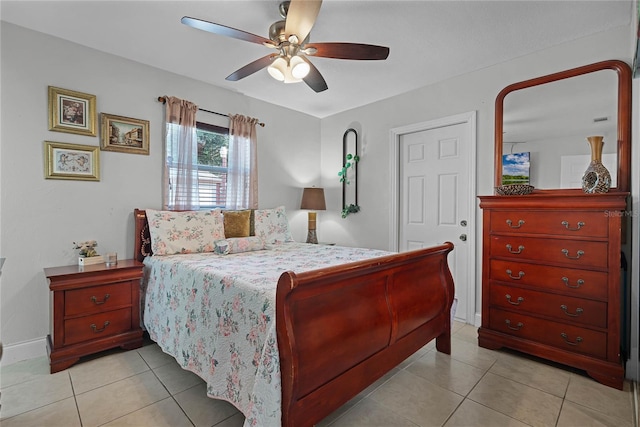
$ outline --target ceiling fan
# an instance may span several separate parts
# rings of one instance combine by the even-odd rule
[[[312,56],[339,59],[364,60],[385,60],[389,54],[389,48],[375,45],[339,42],[309,43],[309,35],[318,15],[323,0],[293,0],[282,2],[278,8],[283,19],[272,24],[269,29],[269,39],[230,27],[186,16],[181,19],[182,23],[191,27],[217,34],[263,45],[277,51],[253,61],[229,75],[226,80],[237,81],[267,67],[270,75],[281,82],[290,83],[303,81],[316,92],[322,92],[329,87],[316,67],[309,61],[308,56]]]

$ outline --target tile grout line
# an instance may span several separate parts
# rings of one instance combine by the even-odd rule
[[[167,392],[169,396],[180,409],[180,410],[194,427],[195,423],[189,416],[182,407],[168,388],[162,381],[158,376],[154,369],[150,365],[138,350],[136,350],[139,355],[145,363],[149,368],[149,369],[159,382],[162,386]]]

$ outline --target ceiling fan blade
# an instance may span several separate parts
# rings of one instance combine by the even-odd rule
[[[233,81],[237,81],[250,75],[270,65],[279,55],[275,53],[271,54],[263,57],[248,64],[226,77],[226,80]]]
[[[266,38],[250,33],[230,27],[186,16],[181,19],[182,23],[188,26],[205,31],[216,34],[246,41],[259,44],[275,47],[274,43],[270,40]]]
[[[331,42],[327,43],[314,43],[305,45],[304,47],[308,55],[330,58],[341,59],[364,60],[382,60],[387,59],[390,49],[387,47],[366,44],[350,43]]]
[[[312,89],[317,93],[329,89],[326,82],[316,67],[305,57],[301,56],[302,59],[309,64],[310,70],[306,77],[303,78],[303,81]]]
[[[287,41],[291,35],[296,35],[300,43],[307,37],[315,22],[323,0],[291,0],[288,9],[285,27],[285,33]]]

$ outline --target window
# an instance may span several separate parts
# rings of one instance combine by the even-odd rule
[[[226,202],[228,165],[227,160],[229,137],[229,129],[201,122],[196,122],[197,154],[198,197],[200,209],[224,208]],[[170,182],[175,183],[177,168],[170,155],[169,162]]]
[[[197,122],[198,162],[198,184],[200,208],[207,208],[224,207],[226,199],[227,179],[227,160],[229,137],[229,129],[201,122]]]

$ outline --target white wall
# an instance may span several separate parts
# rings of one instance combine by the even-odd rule
[[[77,262],[77,251],[72,249],[72,241],[97,239],[99,251],[117,251],[121,258],[133,256],[133,208],[161,208],[162,137],[164,110],[157,96],[171,95],[194,101],[203,108],[224,113],[239,113],[259,118],[267,127],[258,128],[259,157],[260,207],[287,206],[295,240],[304,241],[306,237],[306,216],[299,209],[302,186],[319,185],[320,119],[282,108],[204,83],[166,72],[3,22],[1,26],[1,133],[0,256],[7,258],[0,279],[0,306],[1,340],[5,348],[3,364],[18,359],[46,354],[44,338],[49,331],[49,290],[43,271],[44,267],[73,264]],[[97,111],[141,119],[150,120],[150,156],[100,151],[101,182],[50,180],[44,178],[43,141],[54,141],[99,146],[99,138],[48,131],[47,89],[50,85],[97,95]],[[211,117],[214,124],[227,125],[229,119],[203,114]]]
[[[612,59],[622,60],[631,65],[633,59],[630,54],[633,42],[629,27],[625,26],[551,48],[475,72],[467,73],[433,85],[323,119],[321,129],[322,183],[329,198],[327,202],[329,211],[322,213],[319,228],[320,239],[348,245],[388,249],[394,247],[389,240],[389,159],[390,129],[477,110],[477,195],[493,195],[494,163],[494,105],[496,96],[506,85],[540,76],[600,61]],[[362,141],[362,153],[358,168],[359,178],[359,201],[361,212],[340,219],[341,197],[341,185],[337,176],[342,163],[342,134],[350,127],[357,129]],[[474,235],[478,260],[476,270],[476,318],[479,319],[481,308],[481,281],[482,231],[481,211],[477,208],[475,222],[477,230],[470,230],[469,235]],[[585,154],[591,153],[585,143]],[[457,236],[452,236],[451,241],[457,241]]]

